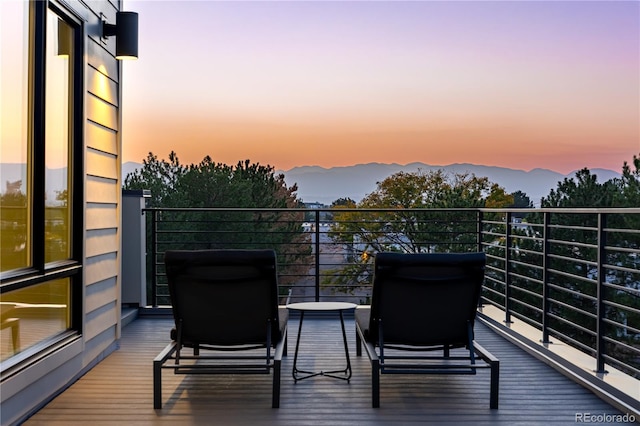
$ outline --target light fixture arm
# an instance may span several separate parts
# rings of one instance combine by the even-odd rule
[[[138,14],[134,12],[128,12],[120,11],[116,13],[116,24],[110,24],[102,19],[102,38],[106,38],[114,36],[117,37],[116,42],[116,59],[137,59],[138,55]]]
[[[113,24],[110,24],[103,20],[102,23],[103,28],[102,29],[102,38],[106,38],[117,35],[117,25]]]

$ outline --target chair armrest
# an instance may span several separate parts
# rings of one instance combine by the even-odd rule
[[[173,342],[169,343],[154,359],[154,363],[159,363],[163,364],[170,357],[175,353],[178,348],[177,347],[177,342]]]
[[[285,346],[287,342],[287,327],[284,327],[280,341],[277,344],[275,349],[274,360],[281,361],[285,350]]]
[[[473,341],[473,345],[475,350],[477,354],[479,354],[482,359],[489,363],[496,363],[500,361],[496,358],[496,357],[483,347],[475,341]]]
[[[498,409],[499,403],[499,375],[500,363],[498,359],[488,351],[480,345],[474,341],[473,343],[474,349],[484,361],[488,363],[490,367],[491,371],[490,400],[490,409]]]
[[[367,355],[372,362],[374,361],[378,362],[378,356],[374,344],[366,340],[364,335],[361,329],[357,323],[356,324],[356,330],[358,334],[367,353]]]

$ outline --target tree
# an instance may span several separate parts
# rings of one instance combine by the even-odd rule
[[[340,198],[333,201],[330,206],[331,209],[352,209],[356,208],[357,203],[352,199],[347,197],[345,198]],[[320,215],[321,220],[324,217],[325,220],[330,222],[334,220],[334,216],[332,212],[327,211]],[[315,216],[314,212],[308,212],[308,220],[314,220]]]
[[[363,198],[357,207],[368,211],[334,212],[335,222],[330,233],[331,238],[337,243],[343,244],[350,255],[351,262],[338,273],[330,271],[324,279],[325,283],[341,286],[344,291],[353,291],[362,285],[370,282],[370,265],[374,254],[381,251],[393,251],[409,253],[440,251],[467,251],[477,249],[477,211],[459,209],[485,207],[487,200],[492,207],[507,207],[513,203],[513,197],[505,193],[504,189],[490,182],[488,178],[467,174],[448,175],[442,170],[424,172],[420,170],[412,173],[399,172],[377,183],[377,189]],[[456,209],[444,211],[434,209]]]
[[[489,194],[486,197],[484,201],[484,208],[501,208],[513,205],[514,203],[514,194],[507,194],[504,188],[495,183],[491,185]]]
[[[613,183],[618,189],[613,198],[613,207],[640,207],[640,155],[636,156],[634,154],[633,161],[634,170],[632,170],[628,163],[625,161],[623,165],[621,178],[617,179],[614,179]]]
[[[513,203],[512,197],[506,195],[504,189],[492,183],[485,177],[478,177],[466,173],[447,175],[442,169],[425,173],[421,171],[413,173],[399,172],[378,183],[378,188],[362,200],[358,207],[365,208],[392,208],[398,211],[379,213],[361,233],[361,238],[369,243],[371,251],[394,250],[405,252],[460,251],[464,245],[475,243],[475,223],[470,223],[469,218],[475,219],[476,211],[461,211],[460,209],[485,207],[488,201],[492,207],[505,207]],[[434,211],[429,209],[457,209],[454,211]],[[405,212],[406,209],[424,209],[424,211]]]
[[[595,330],[595,322],[594,318],[577,311],[581,310],[592,314],[596,313],[596,304],[593,300],[597,292],[597,285],[588,281],[598,275],[594,268],[593,261],[597,255],[597,235],[598,216],[594,214],[571,214],[549,213],[551,227],[546,228],[548,240],[567,242],[550,244],[548,248],[547,271],[547,280],[550,299],[554,300],[548,309],[553,315],[550,326],[567,336],[590,345],[592,337],[584,333],[577,333],[574,326],[554,319],[558,317],[567,319],[571,322]],[[596,175],[591,174],[590,169],[584,168],[575,173],[574,177],[564,179],[545,197],[541,198],[541,208],[597,208],[610,207],[613,196],[612,182],[599,183]],[[518,251],[514,255],[520,262],[513,266],[515,277],[511,281],[512,288],[522,289],[541,295],[537,297],[525,293],[520,295],[526,304],[542,308],[542,286],[523,277],[541,278],[542,268],[537,272],[528,264],[542,266],[542,254],[544,248],[540,240],[523,239],[518,240]],[[528,216],[529,225],[540,224],[539,233],[544,232],[542,226],[545,222],[543,214],[537,213]],[[538,320],[542,320],[541,313],[523,312],[527,305],[514,308],[516,312],[532,315]],[[540,253],[537,257],[532,253]]]
[[[157,156],[150,152],[145,160],[143,158],[143,167],[126,176],[124,182],[123,189],[127,190],[142,189],[151,191],[151,197],[148,203],[148,207],[178,207],[180,203],[175,190],[177,187],[180,177],[186,173],[187,168],[180,163],[176,153],[172,151],[169,155],[169,161],[163,160],[158,160]]]
[[[612,304],[607,307],[607,318],[613,318],[617,323],[627,325],[640,324],[640,316],[637,312],[640,307],[640,271],[640,257],[620,251],[610,250],[607,254],[606,263],[613,265],[620,265],[626,267],[627,271],[613,271],[607,274],[607,281],[618,288],[608,288],[605,295]],[[633,169],[624,161],[621,177],[612,181],[617,189],[613,197],[613,207],[640,207],[640,155],[633,156]],[[607,245],[614,247],[640,247],[640,236],[636,233],[640,228],[640,215],[617,214],[608,216],[606,225],[627,231],[607,234]],[[637,347],[640,335],[632,332],[625,328],[609,326],[608,334],[623,340],[629,345]],[[607,349],[611,352],[615,351],[620,358],[625,359],[631,365],[635,365],[636,369],[640,368],[637,355],[624,348],[615,347]],[[634,312],[619,306],[630,306],[636,308]],[[628,270],[636,270],[631,274]],[[640,378],[636,372],[635,377]]]
[[[534,206],[533,202],[532,202],[527,194],[519,190],[511,194],[513,197],[514,202],[513,203],[513,207],[518,208],[533,208]]]
[[[282,174],[276,175],[273,167],[250,162],[250,160],[240,161],[234,166],[214,162],[208,155],[198,164],[182,165],[174,151],[169,154],[169,160],[159,160],[151,151],[143,162],[143,167],[125,177],[124,189],[147,189],[151,191],[150,207],[163,207],[167,208],[178,207],[236,207],[259,208],[276,208],[295,207],[300,204],[296,196],[297,186],[288,187]]]
[[[570,214],[550,213],[551,221],[547,238],[562,243],[553,243],[549,248],[547,281],[552,302],[550,306],[550,327],[567,337],[595,349],[595,338],[575,326],[555,318],[563,318],[578,326],[591,330],[597,329],[595,316],[599,308],[595,298],[600,294],[608,302],[605,306],[607,322],[605,335],[612,339],[606,343],[608,353],[617,352],[616,357],[633,364],[635,355],[620,345],[613,344],[614,339],[626,341],[629,346],[637,345],[638,336],[623,325],[640,322],[640,316],[628,307],[638,308],[638,291],[640,287],[639,259],[627,249],[640,246],[640,236],[636,233],[640,226],[640,216],[622,213],[592,214]],[[633,156],[634,171],[625,161],[621,177],[600,183],[595,175],[585,168],[576,173],[575,177],[563,179],[542,201],[542,208],[589,208],[640,207],[640,157]],[[539,240],[523,238],[513,266],[514,277],[533,277],[541,280],[540,273],[523,265],[536,262],[531,253],[543,253],[543,248]],[[514,278],[513,285],[530,292],[522,296],[523,305],[514,306],[514,310],[540,320],[535,314],[530,315],[522,311],[526,305],[541,307],[541,296],[533,297],[533,293],[542,295],[542,286],[519,278]],[[597,269],[599,238],[605,238],[600,243],[604,245],[603,272]],[[541,214],[537,213],[529,216],[529,223],[544,224],[544,219]],[[603,230],[603,236],[597,233],[599,221]],[[538,256],[538,266],[541,266],[541,256]],[[600,283],[601,276],[605,282]]]
[[[141,168],[125,178],[124,189],[151,189],[150,207],[167,208],[186,208],[190,210],[164,210],[156,227],[163,237],[157,248],[158,254],[170,249],[258,248],[272,248],[276,250],[282,274],[289,276],[300,275],[301,271],[311,261],[302,259],[310,254],[309,236],[301,228],[302,212],[268,210],[298,207],[300,203],[296,196],[297,185],[287,186],[283,174],[276,174],[274,168],[245,160],[233,166],[214,162],[208,155],[198,164],[182,165],[175,152],[170,152],[168,161],[149,153]],[[248,210],[192,210],[196,208],[245,208]],[[281,284],[287,284],[286,277]],[[152,230],[148,226],[148,235]]]
[[[611,207],[613,203],[613,195],[616,190],[613,181],[608,181],[602,184],[598,182],[597,175],[593,175],[588,168],[584,168],[575,173],[575,178],[565,178],[562,182],[558,182],[557,188],[551,190],[548,196],[541,199],[541,207],[590,207],[594,208]]]
[[[346,198],[340,198],[336,200],[334,200],[331,204],[331,208],[355,208],[357,203],[352,199],[348,197]]]
[[[0,225],[1,253],[0,272],[27,266],[30,252],[30,248],[28,244],[29,228],[29,219],[28,208],[29,200],[26,194],[18,190],[0,194]]]

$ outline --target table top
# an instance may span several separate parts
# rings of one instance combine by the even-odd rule
[[[300,303],[294,303],[286,305],[287,309],[302,311],[339,311],[352,309],[356,308],[357,304],[342,302],[304,302]]]

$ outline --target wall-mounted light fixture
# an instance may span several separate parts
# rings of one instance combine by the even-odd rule
[[[69,24],[62,20],[63,19],[58,19],[57,32],[58,30],[57,39],[58,43],[57,48],[57,56],[62,57],[68,57],[72,52],[73,41],[72,39],[73,35],[73,31]]]
[[[138,14],[135,12],[121,12],[116,13],[116,24],[109,24],[105,21],[102,22],[102,37],[105,38],[112,36],[116,36],[116,59],[138,59]]]

